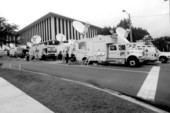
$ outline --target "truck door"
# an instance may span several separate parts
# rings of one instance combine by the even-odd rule
[[[124,45],[118,45],[119,58],[126,58],[126,46]]]
[[[118,50],[117,45],[111,44],[113,45],[109,45],[108,58],[109,59],[118,58],[119,54],[118,55]]]

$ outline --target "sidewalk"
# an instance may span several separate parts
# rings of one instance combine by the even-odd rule
[[[0,113],[54,113],[54,112],[50,110],[46,107],[26,94],[14,86],[4,79],[0,77]]]

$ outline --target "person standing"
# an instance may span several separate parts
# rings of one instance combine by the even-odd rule
[[[29,56],[30,58],[29,52],[26,52],[26,61],[29,61]]]
[[[66,57],[65,58],[67,64],[69,60],[69,55],[67,50],[66,52]]]

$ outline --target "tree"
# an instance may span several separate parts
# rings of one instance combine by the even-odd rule
[[[121,27],[125,29],[129,29],[129,19],[124,19],[122,20],[121,20],[119,24],[118,23],[117,27]]]
[[[166,36],[165,36],[158,38],[154,39],[154,40],[153,44],[161,51],[169,51],[169,47],[170,49],[169,45],[170,41],[170,37]]]
[[[105,26],[105,27],[101,29],[98,31],[98,35],[111,35],[110,29],[111,30],[116,29],[113,27],[112,29],[110,26],[108,27]]]
[[[132,34],[133,42],[137,42],[135,41],[140,40],[146,35],[150,35],[148,31],[140,27],[132,27]],[[119,24],[118,23],[117,27],[121,27],[125,29],[129,29],[129,19],[123,19],[125,20],[121,20]],[[127,38],[130,42],[130,33]]]
[[[15,37],[17,33],[16,31],[18,28],[19,27],[15,24],[12,24],[8,23],[6,19],[4,17],[0,17],[0,43],[3,44],[1,43],[6,43],[7,37]]]

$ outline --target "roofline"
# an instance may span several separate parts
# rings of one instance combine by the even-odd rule
[[[56,16],[60,18],[64,18],[72,21],[78,21],[83,23],[83,24],[87,23],[76,19],[75,19],[64,16],[51,12],[50,12],[45,15],[36,20],[30,24],[18,31],[18,33],[19,33],[27,29],[40,21],[45,19],[46,18],[54,16]],[[94,26],[93,27],[101,29],[102,28],[95,25],[90,24],[90,26]]]

